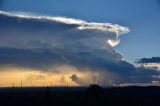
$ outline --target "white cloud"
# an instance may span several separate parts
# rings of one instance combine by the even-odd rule
[[[120,40],[110,40],[110,39],[106,42],[113,47],[119,44],[120,42]]]
[[[94,29],[98,30],[114,32],[120,34],[127,33],[129,32],[129,28],[115,24],[108,23],[104,23],[88,22],[84,21],[84,20],[72,18],[62,17],[59,16],[55,17],[51,16],[39,15],[35,15],[30,13],[16,12],[8,12],[0,11],[0,14],[6,15],[8,16],[21,18],[34,19],[42,20],[55,21],[60,22],[66,24],[75,24],[79,25],[78,28],[79,29],[81,30],[86,29]]]
[[[149,68],[153,69],[154,68],[158,70],[156,71],[160,71],[160,63],[143,63],[145,64],[140,64],[143,65],[145,68]]]

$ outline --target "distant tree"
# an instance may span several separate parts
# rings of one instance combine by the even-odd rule
[[[104,95],[104,91],[102,87],[101,87],[97,84],[91,84],[86,90],[86,95],[89,96],[103,96]]]

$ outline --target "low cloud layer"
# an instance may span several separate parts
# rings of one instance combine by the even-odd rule
[[[136,63],[141,65],[142,66],[146,68],[155,70],[160,71],[160,57],[154,57],[150,58],[142,58],[137,60]]]
[[[142,58],[137,60],[136,63],[160,63],[160,57],[154,57],[150,58]]]
[[[55,71],[55,67],[60,67],[63,65],[76,68],[77,70],[82,72],[86,70],[94,73],[95,71],[98,75],[99,83],[106,85],[112,83],[139,82],[149,82],[156,79],[151,76],[157,75],[157,71],[143,68],[137,68],[133,65],[123,60],[123,58],[121,54],[115,50],[114,46],[118,45],[120,42],[119,36],[129,32],[129,28],[115,24],[107,23],[103,23],[87,22],[83,20],[71,18],[61,17],[56,17],[40,15],[36,15],[23,13],[8,12],[0,11],[0,45],[0,67],[21,67],[41,70],[43,72],[46,70]],[[81,85],[83,85],[85,77],[82,78],[75,74],[71,72],[71,77],[75,81]],[[95,78],[91,75],[87,77]],[[145,77],[141,74],[146,74]]]

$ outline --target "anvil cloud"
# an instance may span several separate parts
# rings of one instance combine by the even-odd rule
[[[82,72],[86,70],[90,72],[96,73],[99,78],[99,84],[109,83],[136,82],[141,82],[145,81],[149,82],[156,79],[151,78],[153,75],[157,75],[157,71],[153,70],[149,70],[144,68],[141,68],[142,71],[139,72],[140,69],[129,63],[125,61],[120,53],[116,51],[114,47],[120,43],[119,36],[129,32],[129,28],[115,24],[108,23],[104,23],[88,22],[83,20],[71,18],[61,17],[57,17],[41,15],[36,15],[19,12],[8,12],[0,11],[0,59],[0,66],[3,67],[10,67],[10,66],[27,68],[36,69],[43,71],[48,70],[54,71],[55,68],[63,66],[72,67]],[[77,83],[84,82],[78,75],[72,73],[70,74],[76,76]],[[146,76],[145,78],[140,74],[144,72],[145,69]],[[90,75],[86,77],[94,77],[94,75]]]

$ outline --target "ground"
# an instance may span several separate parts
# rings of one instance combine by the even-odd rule
[[[0,106],[9,106],[13,105],[20,106],[30,106],[34,105],[39,106],[48,106],[46,105],[53,106],[67,106],[65,105],[74,106],[116,106],[120,105],[125,106],[158,106],[160,103],[160,87],[151,86],[149,87],[139,87],[135,86],[129,87],[121,87],[103,88],[99,88],[99,86],[97,92],[95,85],[94,88],[80,87],[39,87],[31,88],[33,87],[13,88],[0,88]]]

